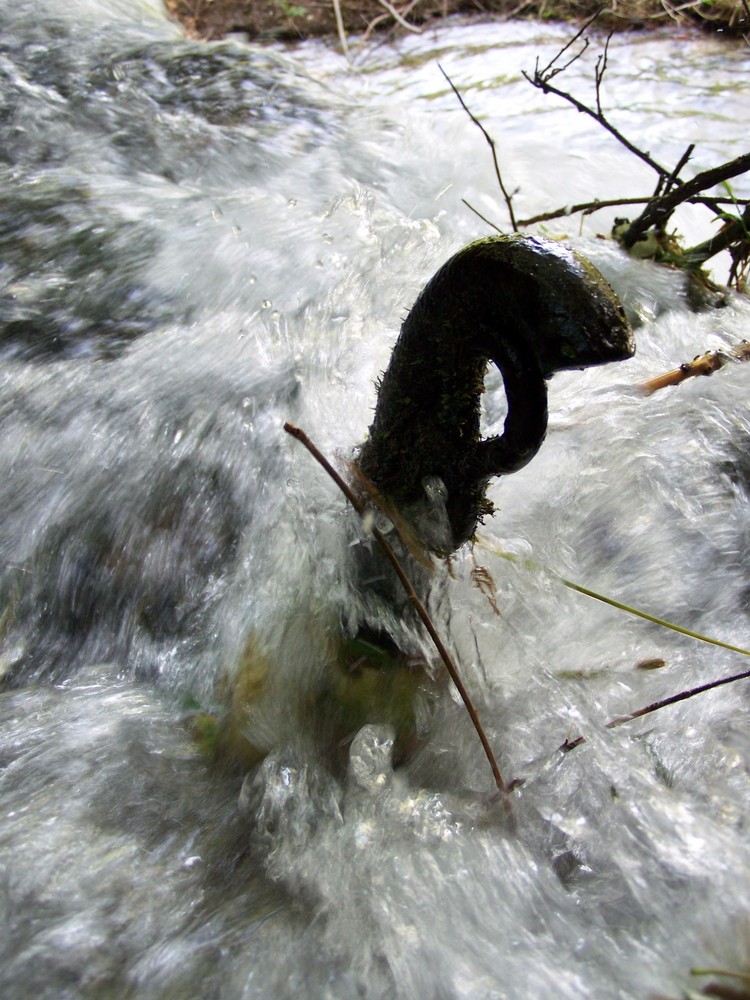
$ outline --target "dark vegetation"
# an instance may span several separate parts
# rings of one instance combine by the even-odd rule
[[[652,27],[666,24],[693,25],[741,36],[750,33],[750,12],[747,0],[690,0],[686,3],[664,0],[613,0],[603,4],[595,0],[241,0],[164,0],[168,9],[195,38],[218,39],[230,32],[240,31],[255,39],[297,40],[301,38],[336,35],[346,48],[348,35],[370,36],[374,33],[402,34],[408,31],[416,32],[444,17],[457,14],[509,19],[514,18],[568,20],[586,19],[601,10],[601,25],[618,30]]]

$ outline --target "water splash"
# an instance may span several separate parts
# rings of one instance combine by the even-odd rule
[[[728,688],[614,732],[602,729],[607,719],[732,668],[732,658],[601,607],[483,549],[474,554],[493,579],[497,616],[471,580],[474,560],[464,551],[434,588],[429,608],[453,647],[508,778],[521,778],[511,821],[496,802],[477,736],[439,673],[428,663],[415,706],[418,735],[403,766],[389,765],[391,732],[378,720],[335,747],[325,740],[330,708],[316,700],[338,638],[361,616],[382,614],[372,596],[352,594],[354,554],[369,543],[327,479],[282,432],[285,419],[304,426],[329,455],[349,456],[370,425],[374,378],[385,367],[398,324],[429,274],[477,229],[459,199],[495,204],[493,181],[434,64],[438,56],[499,133],[528,205],[548,208],[549,189],[585,187],[592,138],[521,87],[519,68],[566,37],[563,27],[458,26],[381,50],[359,74],[317,44],[287,54],[229,43],[197,48],[144,6],[50,3],[48,19],[29,4],[3,11],[3,191],[3,326],[1,493],[2,625],[0,898],[3,995],[268,997],[619,997],[681,992],[693,961],[733,967],[746,960],[748,760],[747,701],[743,687]],[[531,556],[560,574],[690,626],[747,646],[748,423],[743,366],[643,399],[633,387],[686,358],[749,336],[747,303],[697,317],[686,310],[679,281],[646,263],[628,261],[590,233],[576,243],[606,272],[639,323],[637,357],[616,369],[557,375],[551,384],[549,437],[532,466],[492,487],[499,515],[484,528],[495,546]],[[622,43],[622,107],[665,158],[684,148],[696,109],[709,132],[707,154],[733,155],[738,117],[720,115],[703,80],[709,64],[726,109],[741,97],[723,86],[744,52],[640,35]],[[225,708],[233,680],[263,678],[262,658],[272,665],[272,689],[246,732],[269,753],[250,771],[210,768],[193,734],[199,719]],[[629,165],[602,151],[596,177],[627,192]],[[503,420],[502,406],[494,400],[484,414],[488,434]],[[414,629],[404,630],[414,656],[432,655]],[[588,742],[566,756],[555,748],[581,732]],[[665,660],[662,670],[634,669],[647,656]]]

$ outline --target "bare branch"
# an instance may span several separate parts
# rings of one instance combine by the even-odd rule
[[[527,218],[517,220],[520,227],[524,227],[573,215],[579,212],[588,215],[605,208],[633,205],[647,205],[653,200],[649,197],[593,200],[563,207]],[[710,199],[703,196],[699,196],[686,199],[685,203],[705,205],[717,215],[721,214],[721,205],[747,205],[750,199],[732,199],[726,198]],[[473,211],[486,222],[488,221],[473,207],[464,202]],[[492,223],[487,223],[496,228]]]
[[[524,75],[532,85],[546,93],[551,93],[563,99],[598,123],[634,155],[658,173],[658,180],[654,194],[639,217],[628,226],[620,241],[626,249],[630,248],[653,227],[663,227],[676,207],[684,202],[695,199],[702,192],[729,178],[750,170],[750,153],[728,163],[700,173],[689,181],[677,183],[679,175],[694,151],[694,144],[689,145],[673,169],[669,171],[626,137],[608,120],[602,106],[602,85],[607,66],[610,36],[606,40],[604,50],[597,60],[594,77],[595,91],[595,108],[588,106],[568,92],[552,84],[553,78],[572,64],[585,50],[585,46],[563,66],[556,65],[561,56],[581,35],[587,24],[557,54],[543,69],[539,69],[538,60],[532,77],[524,71]],[[733,229],[723,246],[716,238],[694,249],[694,257],[697,264],[740,239]],[[521,226],[558,217],[576,210],[587,212],[598,210],[599,205],[593,203],[588,206],[537,216],[530,220],[522,220]],[[699,252],[707,255],[698,260]]]
[[[519,232],[512,204],[512,196],[507,190],[502,179],[497,157],[495,141],[480,122],[469,109],[457,88],[443,68],[439,65],[440,70],[464,110],[472,121],[481,131],[491,150],[496,177],[508,210],[512,231]]]
[[[601,108],[600,98],[602,79],[606,68],[609,37],[606,41],[604,54],[598,58],[595,74],[596,109],[589,107],[569,93],[551,84],[551,80],[570,66],[584,53],[588,45],[587,38],[583,48],[564,65],[556,68],[555,64],[560,57],[583,33],[598,15],[588,20],[576,34],[541,71],[537,60],[533,76],[522,70],[524,77],[536,88],[546,94],[551,93],[573,105],[579,112],[591,117],[632,153],[659,174],[660,180],[669,176],[669,172],[644,151],[639,148],[610,123]]]
[[[621,242],[628,249],[653,226],[664,225],[676,207],[703,191],[711,188],[724,181],[750,170],[750,152],[719,166],[701,172],[691,179],[679,185],[668,193],[653,199],[642,214],[630,226],[623,236]]]
[[[387,0],[377,0],[393,18],[405,29],[414,33],[420,34],[422,30],[421,28],[405,20],[405,17]]]
[[[340,4],[340,0],[333,0],[333,5],[338,34],[344,56],[348,59],[349,55],[348,42]]]
[[[411,0],[406,6],[396,13],[398,14],[397,21],[401,18],[401,23],[410,30],[421,34],[422,29],[405,21],[405,19],[418,4],[421,0]],[[388,13],[384,13],[373,18],[368,24],[364,32],[360,38],[360,44],[365,43],[369,38],[376,27],[384,21],[388,19]],[[386,9],[392,5],[381,4]]]
[[[596,199],[589,202],[578,203],[570,206],[566,206],[525,219],[518,220],[519,226],[525,227],[535,224],[569,216],[581,212],[586,215],[592,214],[600,209],[630,205],[639,205],[648,204],[650,198],[632,198],[601,200]]]
[[[742,5],[746,16],[750,21],[750,5],[747,0],[741,0]],[[750,34],[743,34],[743,38],[750,46]]]

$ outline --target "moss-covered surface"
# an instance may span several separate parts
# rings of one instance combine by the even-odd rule
[[[531,18],[547,20],[579,20],[593,15],[602,5],[598,0],[412,0],[400,0],[386,5],[380,0],[340,0],[341,28],[337,22],[334,0],[165,0],[166,7],[194,38],[216,39],[238,30],[255,39],[292,40],[313,37],[358,34],[385,31],[400,35],[408,30],[403,22],[418,28],[454,14],[479,15],[494,18]],[[746,0],[699,0],[686,4],[657,0],[611,0],[604,7],[600,19],[601,27],[617,29],[641,28],[650,26],[695,24],[724,31],[739,36],[750,33],[750,17]]]
[[[555,371],[592,366],[630,357],[634,349],[631,332],[619,301],[607,283],[588,261],[557,243],[535,236],[494,236],[474,242],[452,257],[429,281],[408,314],[379,387],[375,418],[358,457],[359,468],[383,495],[404,512],[412,508],[420,522],[426,485],[441,480],[449,529],[444,537],[423,538],[435,552],[449,553],[473,536],[478,520],[491,511],[484,496],[487,483],[494,476],[515,472],[530,461],[542,443],[547,427],[546,380]],[[502,373],[508,410],[502,435],[484,440],[480,438],[480,414],[485,370],[490,359]]]

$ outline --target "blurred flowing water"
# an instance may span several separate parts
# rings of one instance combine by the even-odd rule
[[[402,767],[392,768],[388,731],[365,726],[334,760],[326,739],[325,673],[332,639],[375,603],[353,584],[352,551],[368,544],[335,488],[282,426],[298,422],[329,455],[345,460],[367,433],[377,375],[386,365],[399,323],[428,276],[458,247],[488,230],[460,199],[505,226],[488,150],[438,71],[440,62],[497,140],[501,164],[521,217],[582,199],[642,194],[654,179],[591,122],[530,87],[520,72],[552,57],[572,31],[553,24],[456,24],[381,47],[355,49],[352,66],[320,42],[286,49],[191,42],[146,2],[6,2],[0,11],[0,209],[2,668],[0,703],[0,991],[5,998],[548,998],[682,996],[693,963],[747,969],[750,917],[748,686],[735,684],[612,731],[604,722],[685,688],[745,668],[742,657],[665,631],[564,589],[549,570],[686,626],[749,647],[747,548],[750,540],[749,371],[741,365],[647,398],[636,390],[644,378],[750,336],[748,301],[733,297],[725,309],[692,314],[680,276],[626,258],[596,235],[609,230],[615,212],[554,224],[605,271],[637,323],[638,356],[623,365],[554,377],[549,438],[531,466],[491,488],[498,509],[473,556],[493,577],[498,616],[472,580],[472,553],[460,551],[430,605],[475,697],[506,778],[523,778],[509,817],[493,798],[489,770],[465,714],[436,668],[417,696],[420,743]],[[745,152],[750,49],[677,32],[613,38],[603,96],[618,126],[665,163],[695,140],[694,171]],[[258,648],[269,668],[248,725],[265,761],[230,773],[209,764],[192,730],[200,712],[216,713]],[[591,100],[598,40],[563,80]],[[489,432],[502,423],[502,392],[490,373],[484,419]],[[697,208],[676,219],[692,243],[712,231]],[[588,742],[566,756],[555,748],[580,733]],[[433,655],[414,631],[411,651]]]

